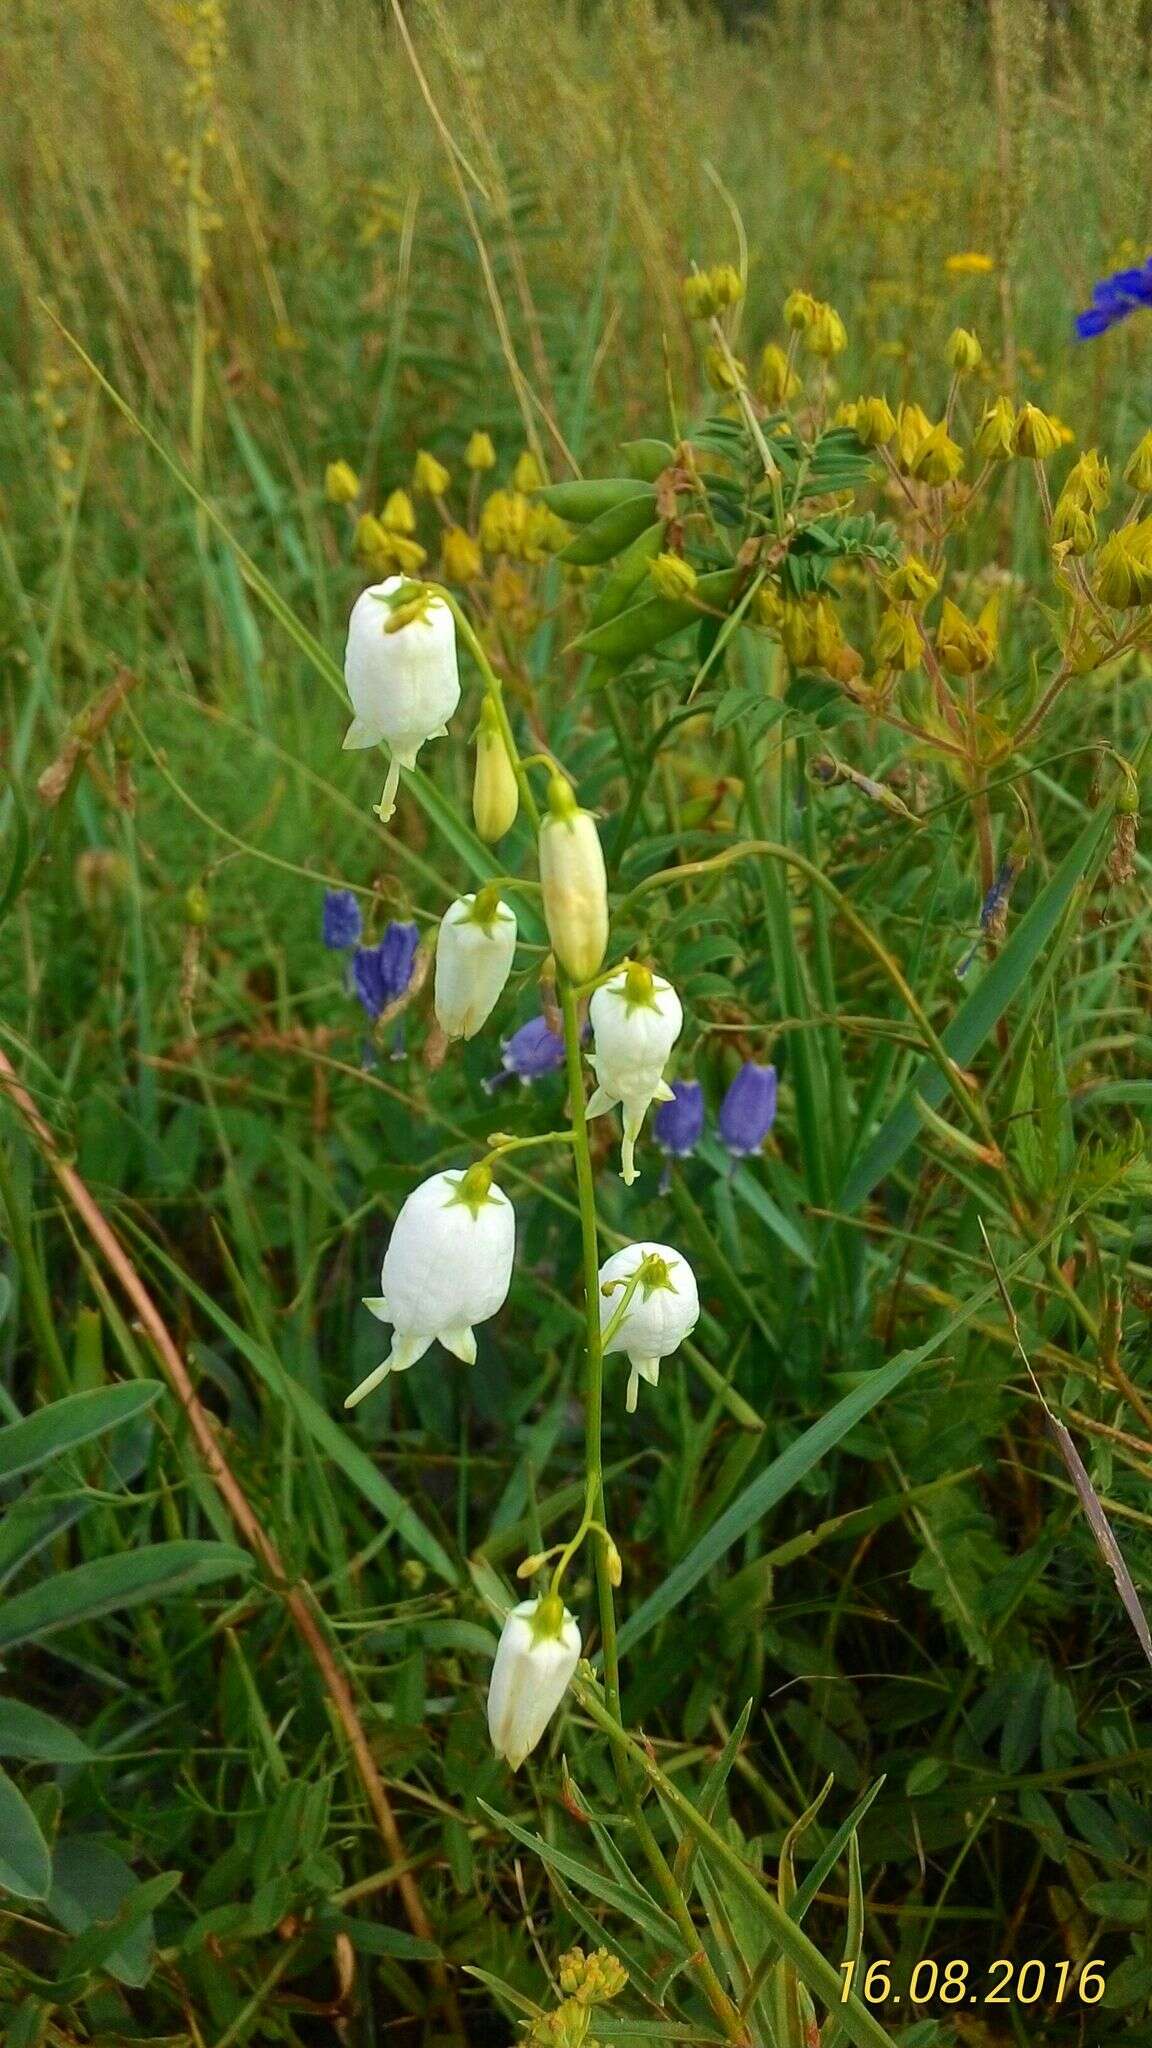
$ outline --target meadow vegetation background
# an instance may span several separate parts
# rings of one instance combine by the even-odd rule
[[[615,471],[618,445],[715,410],[679,287],[689,267],[749,254],[743,352],[782,338],[781,302],[797,286],[837,306],[849,332],[830,400],[876,391],[942,410],[949,331],[975,329],[986,352],[968,403],[1031,398],[1120,467],[1151,423],[1147,314],[1088,346],[1070,333],[1095,277],[1148,254],[1148,15],[1140,1],[778,0],[730,33],[710,14],[647,1],[413,5],[418,78],[389,9],[358,0],[182,5],[10,0],[2,39],[0,363],[0,1051],[27,1094],[0,1106],[0,1423],[1,1571],[1,2031],[9,2044],[507,2040],[553,2011],[560,1952],[601,1941],[627,1960],[631,1989],[594,2021],[598,2040],[719,2039],[639,1880],[599,1734],[575,1708],[515,1781],[489,1753],[482,1709],[496,1591],[580,1499],[578,1240],[568,1184],[532,1159],[509,1177],[522,1225],[512,1303],[471,1372],[428,1362],[345,1423],[339,1403],[376,1354],[365,1314],[390,1220],[418,1176],[466,1159],[491,1128],[544,1129],[564,1103],[559,1077],[485,1098],[504,1032],[540,1008],[529,970],[496,1028],[438,1069],[425,1062],[426,991],[367,1065],[364,1021],[318,928],[325,885],[357,887],[369,918],[432,921],[476,873],[465,745],[432,748],[386,840],[372,815],[378,763],[339,754],[346,711],[309,664],[279,598],[335,658],[358,589],[351,510],[325,502],[325,466],[346,459],[374,511],[427,448],[452,471],[456,517],[468,514],[467,437],[490,432],[502,482],[527,444],[554,476]],[[661,1193],[653,1143],[627,1225],[602,1125],[607,1224],[685,1245],[707,1309],[693,1347],[625,1428],[621,1379],[610,1382],[606,1447],[622,1553],[628,1717],[786,1906],[809,1875],[804,1926],[828,1958],[940,1959],[1045,1961],[1037,2006],[874,2010],[906,2042],[1139,2039],[1152,1994],[1148,1672],[1022,1361],[1076,1439],[1139,1588],[1152,1572],[1147,864],[1102,821],[1035,955],[969,1052],[999,1152],[927,1109],[887,1178],[846,1208],[843,1175],[917,1069],[877,957],[798,883],[774,894],[742,868],[663,928],[691,1024],[685,1054],[713,1109],[742,1057],[776,1060],[781,1109],[765,1154],[731,1176],[713,1137]],[[516,719],[563,754],[621,854],[621,886],[771,826],[837,883],[943,1030],[971,986],[954,969],[979,934],[982,873],[965,782],[821,681],[737,668],[651,759],[645,749],[696,670],[671,659],[597,693],[572,641],[594,583],[543,564],[484,581],[477,597]],[[1005,922],[1010,937],[1114,793],[1102,749],[1138,759],[1152,694],[1139,648],[1078,680],[990,802],[997,848],[1028,856]],[[1058,601],[1034,478],[1019,464],[964,536],[969,590],[1010,592],[1004,668],[1022,690]],[[749,1910],[654,1804],[691,1911],[764,2039],[800,2048],[804,2010]],[[926,1345],[928,1362],[820,1457],[804,1433],[876,1368]],[[1109,1990],[1089,2014],[1053,1998],[1057,1964],[1103,1957]],[[808,769],[823,754],[896,791],[919,825]],[[22,1416],[99,1389],[99,1403],[30,1438]],[[995,1289],[982,1223],[1010,1280],[1021,1345]],[[135,426],[97,386],[66,329],[136,413]],[[819,1114],[797,1115],[799,1041]]]

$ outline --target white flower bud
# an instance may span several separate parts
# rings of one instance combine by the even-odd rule
[[[639,1377],[657,1386],[661,1359],[675,1351],[696,1325],[700,1312],[697,1285],[691,1266],[675,1249],[658,1243],[648,1242],[628,1245],[608,1259],[600,1269],[599,1313],[602,1333],[616,1322],[605,1342],[605,1355],[622,1351],[628,1356],[631,1368],[626,1401],[628,1413],[636,1409]],[[635,1286],[626,1299],[627,1284],[635,1275]]]
[[[360,593],[350,616],[345,658],[345,679],[354,714],[343,744],[346,749],[363,749],[386,741],[393,756],[379,814],[384,822],[392,814],[400,767],[415,767],[419,749],[428,738],[442,734],[460,698],[454,618],[444,600],[426,593],[394,609],[388,602],[407,580],[396,575]]]
[[[634,963],[594,991],[589,1007],[596,1048],[588,1057],[599,1084],[586,1106],[589,1117],[601,1114],[620,1102],[623,1111],[622,1176],[628,1186],[637,1178],[633,1149],[650,1102],[672,1100],[672,1091],[663,1081],[663,1068],[682,1027],[683,1015],[680,1001],[669,983]]]
[[[364,1305],[380,1320],[394,1325],[390,1356],[361,1382],[344,1403],[354,1407],[390,1373],[410,1368],[437,1341],[468,1365],[476,1360],[474,1325],[496,1315],[508,1295],[514,1254],[515,1222],[513,1207],[484,1165],[476,1165],[467,1172],[440,1172],[422,1183],[408,1196],[399,1213],[383,1261],[380,1298],[367,1298]]]
[[[556,1593],[517,1604],[506,1618],[497,1649],[488,1694],[488,1727],[495,1752],[516,1771],[538,1743],[567,1690],[581,1653],[581,1636],[576,1622]]]
[[[472,1038],[486,1022],[504,989],[513,964],[517,933],[516,915],[491,886],[454,901],[441,922],[436,950],[434,1004],[436,1018],[448,1038]]]
[[[540,827],[538,855],[545,921],[554,954],[572,981],[579,983],[592,979],[602,964],[608,941],[609,917],[605,863],[596,824],[591,814],[579,808],[569,785],[560,776],[554,777],[549,797],[549,811]]]

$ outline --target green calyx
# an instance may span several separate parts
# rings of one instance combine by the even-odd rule
[[[668,1262],[657,1254],[649,1254],[642,1260],[636,1275],[638,1283],[646,1299],[659,1290],[676,1292]]]
[[[563,1631],[565,1610],[562,1598],[557,1593],[549,1593],[540,1599],[530,1624],[534,1643],[559,1639]]]
[[[654,978],[650,969],[638,963],[630,963],[625,970],[624,985],[621,994],[629,1009],[641,1007],[657,1009]]]
[[[571,824],[579,814],[580,808],[571,785],[563,775],[555,774],[551,779],[548,795],[548,805],[551,818],[557,822]]]
[[[479,1161],[467,1170],[456,1185],[451,1205],[462,1205],[468,1208],[475,1219],[481,1209],[492,1200],[493,1175],[489,1166]]]
[[[384,605],[389,613],[384,630],[389,634],[397,632],[415,621],[426,619],[436,594],[430,587],[415,582],[405,581],[397,591],[384,596],[376,595],[376,601]]]
[[[467,921],[478,925],[489,931],[497,920],[500,904],[500,884],[493,882],[485,885],[475,894]]]

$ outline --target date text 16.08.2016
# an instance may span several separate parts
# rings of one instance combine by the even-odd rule
[[[1066,2000],[1094,2006],[1102,1999],[1106,1986],[1101,1959],[1091,1959],[1079,1964],[1063,1961],[1051,1965],[1035,1958],[1018,1963],[1002,1958],[976,1967],[959,1958],[941,1962],[923,1957],[914,1967],[906,1984],[895,1982],[891,1960],[878,1959],[866,1965],[859,1959],[841,1963],[844,2003],[854,1991],[869,2004],[891,2003],[921,2006],[936,2002],[948,2005],[977,2005],[1058,2003]]]

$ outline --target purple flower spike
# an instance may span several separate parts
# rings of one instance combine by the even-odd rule
[[[776,1120],[778,1076],[774,1066],[746,1062],[730,1085],[719,1112],[718,1125],[720,1136],[728,1152],[735,1158],[750,1156],[758,1152]]]
[[[345,950],[359,943],[362,931],[362,921],[358,898],[351,890],[338,889],[325,891],[322,916],[322,938],[324,946],[332,950]]]
[[[483,1083],[489,1094],[513,1077],[519,1078],[524,1085],[561,1067],[565,1059],[564,1039],[552,1030],[543,1016],[538,1016],[521,1027],[502,1043],[502,1072]]]
[[[672,1083],[672,1100],[660,1104],[653,1121],[653,1134],[662,1152],[673,1158],[687,1158],[693,1153],[702,1135],[704,1123],[704,1099],[701,1084],[693,1080]]]
[[[358,947],[352,959],[352,979],[355,992],[370,1019],[374,1022],[387,1007],[405,993],[410,983],[419,941],[419,928],[413,923],[391,922],[378,945],[370,948]]]

